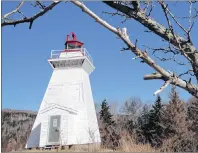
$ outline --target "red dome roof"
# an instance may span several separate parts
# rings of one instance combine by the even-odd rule
[[[71,34],[72,35],[72,39],[70,41],[70,35],[67,35],[66,41],[65,44],[67,47],[67,44],[73,44],[78,46],[82,46],[84,44],[82,42],[78,41],[75,34],[74,33],[73,31]]]

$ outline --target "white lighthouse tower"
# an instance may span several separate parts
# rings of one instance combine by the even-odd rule
[[[44,147],[47,145],[71,145],[80,144],[101,143],[95,108],[90,84],[89,75],[94,69],[93,61],[91,57],[83,46],[83,43],[76,39],[76,35],[72,32],[72,40],[70,40],[70,36],[68,34],[64,50],[51,50],[51,57],[48,61],[53,69],[53,73],[52,75],[46,91],[40,107],[34,124],[30,135],[25,148]]]

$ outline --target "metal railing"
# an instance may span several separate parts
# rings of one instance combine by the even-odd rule
[[[93,62],[93,60],[91,56],[85,48],[79,48],[75,49],[70,49],[56,50],[51,50],[51,57],[49,58],[53,59],[62,58],[66,58],[64,57],[60,57],[61,53],[70,54],[68,53],[75,52],[81,52],[83,56],[85,56],[89,59],[92,64]],[[72,58],[76,57],[78,56],[75,56]]]

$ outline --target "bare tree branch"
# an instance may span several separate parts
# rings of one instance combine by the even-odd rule
[[[181,65],[186,65],[185,63],[177,60],[176,58],[179,53],[181,53],[177,50],[178,49],[173,47],[172,49],[170,42],[169,45],[167,48],[152,48],[145,45],[142,45],[145,47],[150,50],[152,50],[152,54],[158,59],[161,61],[167,61],[171,60],[175,62],[176,64]],[[157,55],[156,54],[157,52],[161,52],[159,53],[163,52],[165,54],[171,54],[171,55],[170,57],[166,57],[164,56],[160,57]]]
[[[154,33],[156,34],[167,41],[168,41],[173,45],[178,48],[182,55],[185,55],[186,59],[190,61],[197,80],[198,80],[198,54],[197,50],[193,44],[187,40],[175,33],[174,32],[174,36],[170,30],[166,28],[162,25],[149,17],[145,15],[144,11],[141,10],[137,11],[130,7],[122,4],[111,2],[113,1],[103,1],[104,3],[113,8],[123,13],[139,22],[144,26],[146,27]]]
[[[146,6],[143,10],[146,15],[146,13],[149,7],[149,4],[152,2],[149,0],[146,1]]]
[[[9,17],[10,15],[15,13],[18,12],[21,7],[24,3],[24,0],[22,0],[17,7],[17,8],[10,12],[9,12],[3,16],[3,19],[5,19]]]
[[[43,10],[47,7],[43,5],[40,1],[36,1],[36,4],[40,6],[39,7]]]
[[[130,40],[127,34],[125,33],[127,31],[122,29],[122,33],[121,30],[114,27],[99,17],[93,12],[89,9],[82,3],[78,1],[73,1],[75,0],[71,1],[71,2],[83,10],[83,12],[84,12],[94,19],[100,24],[104,27],[106,28],[120,37],[131,50],[134,54],[142,59],[148,65],[157,71],[162,77],[161,80],[162,78],[165,82],[169,81],[168,82],[174,85],[176,85],[184,89],[196,97],[198,97],[198,86],[194,85],[190,84],[192,83],[187,83],[187,82],[168,72],[158,65],[149,57],[147,53],[142,51],[133,44]],[[124,30],[125,32],[123,32]]]
[[[153,94],[156,95],[163,91],[170,83],[170,80],[169,80],[167,81],[166,81],[162,87]]]
[[[145,9],[144,11],[146,16],[149,17],[150,17],[151,14],[153,10],[154,6],[151,1],[149,12],[148,10],[148,14],[147,11],[149,6],[149,3],[148,3],[146,11]]]
[[[164,10],[165,13],[166,11],[170,14],[170,15],[172,18],[181,29],[187,34],[188,32],[177,20],[173,14],[168,8],[168,5],[164,5],[166,4],[161,0],[157,1],[159,2]],[[167,17],[167,13],[164,14],[166,14]]]
[[[124,47],[119,51],[123,51],[130,50],[130,48],[129,47],[125,48]]]
[[[144,76],[144,80],[148,80],[159,79],[165,80],[165,79],[161,74],[157,73],[152,73],[154,74],[149,74]]]
[[[180,77],[184,75],[191,74],[189,75],[193,76],[195,75],[191,73],[193,73],[193,70],[191,69],[187,71],[178,75],[178,77]]]
[[[17,24],[24,23],[30,23],[29,28],[30,30],[34,21],[35,20],[40,17],[47,13],[48,11],[52,10],[55,6],[61,2],[62,1],[54,1],[54,2],[50,4],[50,5],[46,7],[41,11],[35,15],[31,17],[27,18],[19,19],[21,20],[11,21],[7,21],[3,20],[5,21],[0,25],[3,27],[8,25],[12,25],[16,26]],[[16,9],[16,10],[15,12],[19,10],[20,9]],[[12,12],[8,13],[9,14],[5,16],[7,16]],[[16,7],[19,8],[21,7]]]

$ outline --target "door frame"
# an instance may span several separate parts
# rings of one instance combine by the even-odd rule
[[[48,126],[47,139],[47,146],[48,144],[51,145],[55,145],[60,144],[60,140],[61,128],[61,124],[62,116],[59,114],[55,115],[48,115]],[[58,142],[49,142],[49,138],[50,126],[50,120],[52,116],[60,116],[60,127],[59,134],[59,138]]]

